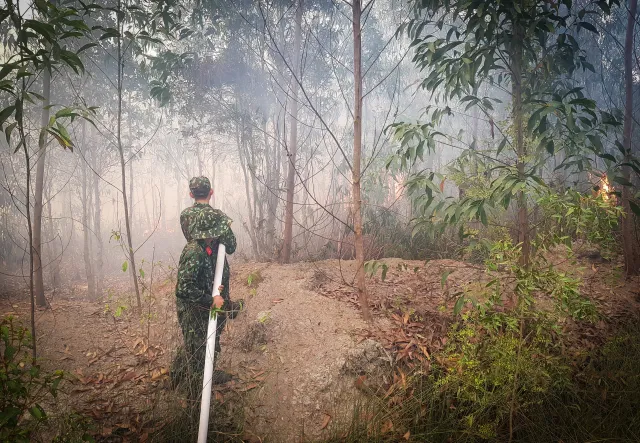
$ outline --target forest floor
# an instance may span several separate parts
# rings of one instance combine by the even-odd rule
[[[349,284],[355,272],[354,262],[333,260],[287,265],[250,263],[232,264],[231,298],[246,300],[246,309],[228,325],[222,337],[222,351],[219,366],[235,376],[234,381],[214,388],[216,405],[239,432],[235,435],[226,430],[226,438],[249,441],[308,441],[329,437],[347,423],[355,405],[373,392],[388,389],[392,381],[405,376],[401,371],[393,371],[399,361],[405,369],[429,370],[432,353],[445,345],[447,325],[452,321],[452,307],[461,292],[479,292],[489,278],[481,267],[453,260],[413,261],[385,259],[388,269],[384,282],[379,275],[368,279],[374,322],[368,327],[361,318],[354,289]],[[92,420],[91,432],[103,441],[150,441],[169,425],[175,411],[196,407],[168,385],[168,366],[182,338],[176,320],[173,289],[175,281],[170,272],[157,272],[151,296],[143,298],[141,311],[132,310],[127,281],[121,277],[105,280],[108,287],[104,300],[88,301],[85,287],[77,286],[50,294],[51,308],[37,311],[38,351],[43,365],[47,370],[64,369],[66,378],[56,405],[47,405],[60,424],[74,412]],[[583,278],[582,292],[596,304],[602,316],[596,323],[565,323],[566,330],[581,350],[600,345],[620,320],[640,313],[640,283],[623,280],[620,263],[593,263],[587,260],[565,265],[568,272]],[[0,289],[0,314],[13,314],[28,326],[29,306],[23,282],[11,282]]]

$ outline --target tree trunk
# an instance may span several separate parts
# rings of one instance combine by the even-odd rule
[[[43,190],[47,141],[46,131],[40,138],[39,143],[39,154],[37,162],[35,192],[35,199],[33,221],[33,256],[34,288],[37,306],[46,306],[47,302],[44,293],[43,271],[42,260],[42,223],[43,201]],[[41,115],[41,128],[47,127],[49,122],[50,87],[51,79],[49,70],[45,68],[43,71],[43,94],[44,100]]]
[[[283,246],[281,256],[281,263],[289,263],[291,259],[293,218],[293,210],[295,185],[297,145],[298,95],[299,84],[296,80],[292,79],[290,131],[289,151],[288,153],[289,163],[288,168],[286,201],[284,233]],[[300,72],[301,29],[303,6],[303,0],[298,0],[295,21],[293,65],[294,75],[301,79]]]
[[[134,208],[134,178],[132,165],[133,163],[133,158],[131,158],[128,163],[129,169],[129,192],[128,196],[129,210],[130,223],[133,224],[135,223]]]
[[[353,0],[352,5],[353,15],[354,63],[354,134],[353,157],[352,185],[355,245],[357,273],[356,275],[358,295],[363,317],[367,321],[371,321],[371,315],[369,309],[365,280],[364,263],[364,249],[362,228],[361,191],[360,181],[361,177],[362,123],[362,100],[361,45],[361,0]]]
[[[512,119],[515,131],[515,145],[517,157],[517,165],[518,176],[521,181],[525,181],[525,175],[526,147],[524,142],[523,129],[522,86],[522,55],[523,57],[522,29],[518,23],[514,23],[511,62],[512,89],[513,103]],[[518,196],[518,241],[521,245],[522,250],[520,264],[525,267],[529,265],[531,251],[527,201],[527,197],[524,191],[519,191]]]
[[[51,285],[55,288],[59,288],[61,283],[60,270],[60,258],[58,257],[55,238],[56,238],[56,233],[52,215],[52,204],[50,194],[50,192],[45,192],[47,200],[48,229],[51,240],[48,247],[48,254],[50,258],[51,274]]]
[[[91,156],[92,160],[92,165],[94,170],[93,179],[94,201],[94,206],[95,210],[93,219],[94,223],[94,233],[96,237],[95,276],[96,277],[95,290],[95,295],[98,300],[102,299],[103,295],[104,280],[103,241],[101,231],[101,197],[99,187],[99,179],[97,167],[97,153],[95,149]]]
[[[237,123],[236,130],[236,137],[241,168],[243,172],[247,205],[249,216],[247,231],[248,231],[250,237],[254,259],[259,260],[259,254],[254,223],[254,213],[252,207],[249,178],[247,172],[247,165],[248,159],[246,145],[244,122],[241,117],[240,127]]]
[[[211,154],[212,156],[211,181],[211,185],[214,192],[211,199],[211,206],[215,208],[216,202],[216,195],[217,191],[216,182],[216,163],[215,148],[212,144],[212,150]]]
[[[167,227],[166,224],[166,215],[167,211],[166,200],[166,185],[165,180],[161,180],[161,193],[159,205],[159,209],[161,212],[161,224],[163,232],[166,232]]]
[[[32,352],[33,363],[35,363],[37,355],[37,339],[35,317],[35,306],[36,302],[35,297],[34,258],[34,249],[33,228],[31,218],[30,196],[31,192],[31,164],[27,145],[27,141],[24,130],[24,121],[21,117],[18,121],[18,128],[20,135],[25,157],[26,175],[25,210],[28,232],[29,258],[29,282],[30,304],[30,309]],[[22,95],[25,96],[24,86],[23,82],[23,88]]]
[[[117,59],[118,67],[117,84],[118,92],[117,137],[119,155],[120,159],[122,184],[122,191],[127,241],[127,248],[126,255],[129,262],[129,267],[132,277],[136,296],[137,308],[141,310],[141,304],[139,288],[137,277],[135,257],[132,240],[130,221],[130,213],[132,208],[128,204],[126,184],[126,166],[122,141],[122,84],[123,70],[122,41],[121,37],[117,38]],[[118,28],[119,32],[123,33],[121,14],[117,14],[118,20]],[[118,3],[118,11],[121,7],[120,0]],[[131,165],[130,170],[132,173]]]
[[[95,301],[95,280],[92,267],[90,241],[89,234],[89,208],[87,178],[86,151],[85,149],[85,158],[81,160],[82,192],[82,216],[83,238],[83,255],[86,279],[87,279],[88,291],[88,298]],[[83,149],[85,145],[86,147],[84,134],[85,130],[83,123]]]
[[[265,227],[264,231],[266,242],[266,252],[270,254],[274,251],[276,235],[275,228],[275,223],[279,197],[279,156],[277,155],[278,147],[278,141],[276,133],[276,139],[273,143],[269,143],[267,132],[267,118],[266,115],[263,124],[264,138],[265,148],[267,148],[269,153],[268,158],[266,158],[265,166],[267,167],[268,175],[267,185],[269,189],[267,195],[267,210]]]
[[[265,249],[265,245],[263,233],[264,226],[264,196],[258,192],[257,179],[257,173],[256,160],[253,134],[250,133],[248,138],[249,140],[245,146],[247,147],[245,151],[247,160],[247,168],[249,169],[253,199],[253,215],[252,222],[258,253],[261,254]]]
[[[633,154],[632,138],[633,132],[633,71],[632,58],[634,54],[634,29],[637,12],[637,0],[630,0],[629,5],[625,44],[625,58],[624,62],[625,72],[625,113],[623,131],[623,142],[625,153],[625,163],[630,164]],[[626,276],[640,275],[640,250],[636,233],[636,218],[630,206],[630,201],[633,197],[632,186],[622,186],[621,201],[625,214],[622,218],[622,239]],[[629,182],[631,181],[631,168],[623,165],[622,172],[623,177]]]
[[[181,200],[182,202],[181,182],[180,177],[176,175],[176,210],[177,208],[176,216],[177,224],[179,224],[179,220],[182,208]]]

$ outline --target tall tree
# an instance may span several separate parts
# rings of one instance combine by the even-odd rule
[[[362,33],[361,20],[362,10],[360,0],[352,0],[352,12],[354,79],[353,144],[352,191],[353,216],[355,240],[356,264],[357,269],[356,274],[358,297],[364,319],[369,322],[371,319],[366,288],[364,264],[365,260],[364,249],[362,214],[361,181],[362,175],[361,171],[362,159],[362,106],[363,102],[362,87]]]
[[[93,184],[94,198],[93,205],[94,209],[93,222],[94,220],[93,230],[96,240],[95,275],[95,295],[96,299],[101,300],[103,295],[104,281],[104,261],[103,242],[101,230],[102,205],[101,200],[101,195],[99,185],[99,173],[97,157],[98,153],[97,147],[91,153],[93,176]]]
[[[636,49],[634,45],[634,31],[637,18],[637,0],[629,0],[627,25],[624,49],[625,108],[623,132],[624,160],[624,166],[622,166],[622,176],[626,183],[622,188],[622,205],[626,214],[622,219],[622,240],[626,274],[632,276],[640,274],[640,252],[637,230],[636,218],[631,207],[631,203],[633,187],[631,185],[631,163],[634,153],[632,142],[633,138],[633,102],[634,84],[633,59]]]
[[[41,113],[41,128],[43,128],[39,139],[39,152],[36,169],[36,179],[34,193],[33,234],[34,287],[37,306],[46,306],[47,301],[44,295],[44,290],[42,250],[42,226],[43,204],[43,191],[45,168],[45,162],[47,147],[47,132],[43,129],[49,127],[50,107],[50,98],[51,76],[50,67],[43,70],[42,76],[43,80],[42,96],[43,98],[43,107]]]
[[[419,203],[421,226],[442,229],[447,225],[462,223],[475,218],[487,223],[487,212],[498,206],[509,207],[514,201],[517,217],[515,241],[520,245],[520,264],[528,266],[533,253],[528,205],[547,188],[543,174],[549,156],[562,151],[563,162],[559,167],[579,172],[590,167],[593,154],[604,155],[601,138],[611,127],[611,115],[598,109],[595,102],[585,96],[573,76],[577,71],[594,69],[574,36],[578,31],[598,33],[595,26],[587,20],[587,9],[573,9],[571,0],[564,0],[552,5],[545,1],[477,2],[429,0],[415,3],[416,17],[400,27],[406,29],[416,52],[414,60],[417,67],[428,72],[420,85],[439,99],[450,101],[457,99],[460,106],[478,107],[490,122],[492,134],[498,132],[497,144],[481,155],[490,163],[491,173],[498,176],[492,183],[490,198],[465,197],[457,201],[435,197],[443,192],[438,185],[444,178],[421,174],[409,187],[425,198]],[[459,141],[456,136],[448,137],[439,130],[443,118],[456,113],[448,106],[441,108],[432,105],[428,110],[431,120],[423,124],[394,124],[396,138],[405,148],[401,162],[411,164],[421,157],[425,150],[435,150],[437,139],[447,145]],[[511,96],[510,120],[507,127],[498,127],[493,122],[502,120],[500,107],[493,108],[506,94]],[[473,148],[459,146],[463,154],[477,156]],[[485,97],[478,96],[481,86],[489,87]],[[598,7],[607,11],[610,7],[607,2],[599,2]]]
[[[117,112],[116,135],[121,171],[121,190],[123,201],[126,235],[126,254],[129,264],[129,268],[132,276],[138,309],[141,309],[141,301],[136,269],[135,252],[133,246],[131,223],[131,219],[132,215],[130,211],[132,207],[129,203],[130,196],[127,191],[126,170],[126,164],[122,139],[123,103],[123,81],[125,60],[125,56],[123,52],[123,36],[125,31],[123,18],[124,12],[122,8],[122,2],[118,0],[117,27],[117,55],[116,59],[117,65]]]
[[[88,295],[90,299],[94,300],[96,296],[95,285],[95,279],[90,241],[90,217],[89,213],[91,204],[90,191],[88,183],[87,170],[87,151],[85,148],[87,144],[86,139],[86,126],[83,122],[82,135],[82,140],[84,153],[83,154],[85,158],[81,161],[81,179],[82,213],[83,243],[83,257],[88,290]]]
[[[291,93],[290,134],[287,157],[288,158],[287,188],[283,240],[283,245],[281,255],[281,261],[284,263],[289,263],[291,259],[292,244],[294,201],[296,170],[296,162],[298,147],[298,102],[299,80],[301,82],[300,59],[302,28],[303,0],[298,0],[296,9],[294,39],[293,62],[294,77],[298,77],[291,80],[292,85]]]

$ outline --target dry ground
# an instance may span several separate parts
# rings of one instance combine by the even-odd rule
[[[454,300],[460,291],[477,291],[489,277],[479,267],[450,260],[425,262],[385,259],[389,269],[383,282],[379,275],[368,280],[375,321],[369,329],[361,319],[351,282],[355,268],[353,262],[332,260],[288,265],[246,263],[233,266],[231,297],[246,299],[246,310],[235,320],[230,322],[222,340],[220,366],[235,375],[235,382],[216,388],[215,398],[245,431],[236,440],[285,442],[317,439],[328,435],[334,424],[347,416],[353,403],[370,389],[385,387],[384,369],[399,360],[428,371],[431,353],[443,346]],[[173,353],[181,341],[175,316],[172,275],[157,271],[152,296],[142,299],[142,310],[135,313],[128,298],[128,283],[120,278],[107,280],[109,290],[103,301],[86,300],[86,288],[77,286],[55,294],[50,309],[37,311],[38,349],[44,368],[65,370],[67,377],[58,403],[49,410],[60,417],[74,410],[93,419],[95,434],[106,441],[147,441],[167,423],[170,408],[188,408],[187,400],[169,388],[166,374]],[[595,324],[567,324],[576,340],[587,346],[597,346],[618,320],[640,312],[639,281],[623,281],[619,263],[589,263],[565,263],[566,270],[583,276],[583,292],[596,303],[604,318]],[[0,297],[0,314],[12,314],[28,324],[29,307],[23,282],[4,283]],[[373,366],[382,370],[382,378],[369,376]]]

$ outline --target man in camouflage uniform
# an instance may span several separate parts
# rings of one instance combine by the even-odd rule
[[[180,215],[180,223],[183,234],[188,243],[192,240],[192,235],[190,232],[190,227],[197,215],[203,212],[210,213],[212,218],[216,220],[228,220],[230,225],[231,221],[223,212],[210,206],[210,200],[213,194],[210,182],[207,177],[202,176],[193,178],[189,181],[190,195],[195,200],[194,205],[183,210]],[[223,289],[221,295],[225,301],[224,309],[231,319],[235,318],[242,307],[242,300],[235,302],[230,301],[229,287],[230,267],[227,259],[225,258],[222,280]],[[234,245],[233,249],[235,250],[235,235],[233,238]],[[227,248],[227,254],[232,254]],[[214,252],[217,255],[217,246]],[[215,258],[213,262],[215,264]]]
[[[225,244],[227,254],[232,254],[236,247],[236,239],[230,227],[231,221],[224,213],[215,210],[208,205],[196,202],[195,210],[187,214],[188,218],[186,237],[189,241],[182,251],[179,263],[176,291],[178,320],[182,330],[184,339],[184,349],[179,351],[172,365],[171,378],[174,385],[178,384],[187,376],[193,388],[190,392],[197,394],[201,385],[206,349],[207,327],[211,307],[224,308],[229,306],[229,269],[226,261],[223,275],[221,296],[212,297],[214,268],[217,258],[218,244]],[[219,339],[225,324],[226,314],[222,311],[218,316],[216,340],[216,355],[220,349]],[[230,379],[229,375],[221,371],[214,371],[214,383],[224,383]],[[198,192],[198,183],[209,183],[205,177],[191,180]],[[211,196],[210,185],[207,194]],[[202,194],[194,193],[195,198]]]

